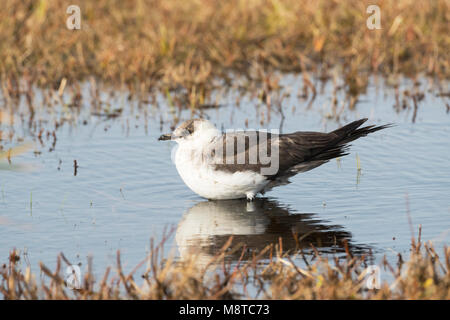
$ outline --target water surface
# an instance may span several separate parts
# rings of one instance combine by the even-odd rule
[[[191,248],[199,248],[205,261],[216,253],[232,234],[236,243],[246,243],[249,255],[282,238],[285,250],[303,248],[307,255],[312,245],[324,254],[343,255],[345,241],[354,254],[372,253],[375,262],[384,255],[393,260],[397,253],[408,255],[412,233],[417,237],[418,225],[422,225],[422,239],[433,241],[438,250],[449,243],[450,235],[450,116],[445,108],[450,99],[427,92],[420,104],[413,124],[413,109],[396,111],[395,89],[373,82],[353,110],[345,110],[338,121],[326,117],[331,111],[332,86],[328,83],[312,103],[299,99],[295,92],[301,85],[301,77],[285,76],[282,82],[291,94],[282,101],[283,116],[273,105],[270,112],[258,99],[244,96],[236,107],[237,91],[232,91],[220,97],[220,107],[204,110],[202,114],[221,128],[264,128],[281,128],[282,132],[302,130],[329,131],[359,118],[368,117],[370,124],[396,123],[395,127],[384,130],[353,142],[350,155],[330,162],[309,172],[291,178],[292,183],[275,189],[253,203],[242,201],[208,201],[199,197],[185,186],[171,161],[173,142],[158,142],[157,137],[163,132],[170,132],[174,114],[161,96],[157,104],[147,104],[139,110],[133,101],[128,102],[119,95],[117,106],[127,108],[120,117],[110,118],[90,114],[88,102],[75,118],[71,118],[56,130],[56,137],[43,135],[43,144],[37,142],[33,150],[12,159],[12,164],[25,166],[31,170],[10,170],[7,162],[1,163],[0,180],[0,258],[6,262],[10,249],[17,248],[21,252],[23,265],[28,264],[37,272],[39,260],[54,267],[57,254],[62,251],[71,262],[86,265],[86,256],[93,255],[95,271],[102,272],[105,266],[115,264],[115,252],[120,249],[125,268],[131,268],[145,258],[152,237],[159,239],[165,230],[173,228],[167,248],[174,249],[180,258]],[[25,139],[33,140],[24,123],[17,120],[15,128]],[[180,113],[180,120],[188,119],[193,115],[189,109]],[[78,166],[75,175],[74,159]],[[422,85],[426,91],[427,80]],[[228,259],[238,259],[237,254]],[[51,120],[46,126],[53,127]]]

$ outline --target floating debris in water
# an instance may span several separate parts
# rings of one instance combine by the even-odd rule
[[[77,161],[77,160],[72,161],[74,162],[74,166],[73,164],[74,170],[74,176],[77,176],[78,166],[79,168]]]

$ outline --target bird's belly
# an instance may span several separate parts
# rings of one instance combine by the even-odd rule
[[[189,161],[176,161],[176,166],[179,173],[184,182],[192,191],[205,198],[215,200],[237,199],[241,198],[252,197],[262,190],[267,185],[268,181],[263,175],[250,171],[245,171],[232,173],[224,171],[215,170],[213,166],[207,165],[197,166]]]

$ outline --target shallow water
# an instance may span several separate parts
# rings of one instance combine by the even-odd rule
[[[125,268],[131,268],[141,261],[149,251],[150,237],[161,238],[165,229],[173,228],[166,250],[174,249],[181,258],[191,247],[200,248],[206,262],[233,234],[235,243],[244,242],[250,251],[259,250],[283,237],[283,249],[302,247],[308,254],[311,242],[319,251],[328,254],[342,254],[344,248],[342,240],[347,240],[350,250],[355,254],[372,252],[377,263],[384,254],[393,260],[397,253],[408,255],[412,233],[417,237],[418,227],[422,225],[422,239],[433,241],[438,250],[450,241],[450,118],[445,105],[450,100],[430,93],[420,102],[415,123],[411,122],[413,110],[394,111],[394,89],[379,84],[370,86],[354,110],[344,110],[339,122],[323,117],[330,109],[332,87],[329,83],[308,108],[308,101],[300,101],[294,93],[282,102],[284,121],[274,107],[268,123],[260,124],[262,113],[267,121],[268,110],[255,99],[244,97],[238,107],[234,106],[238,94],[233,91],[219,98],[223,107],[202,111],[220,128],[245,128],[246,118],[250,128],[281,128],[283,132],[302,130],[327,131],[359,118],[368,117],[370,124],[396,123],[395,127],[384,130],[353,142],[350,155],[294,177],[291,184],[275,189],[253,203],[244,201],[216,202],[202,199],[185,186],[171,161],[171,153],[174,143],[156,141],[162,131],[170,131],[169,121],[172,117],[162,98],[159,109],[149,103],[147,116],[132,108],[116,119],[107,119],[89,114],[89,109],[85,107],[73,125],[65,124],[57,130],[57,139],[52,153],[48,151],[53,138],[49,137],[43,145],[35,144],[40,154],[29,152],[12,159],[14,165],[25,166],[31,170],[0,170],[0,258],[5,262],[12,247],[19,249],[23,257],[22,262],[37,272],[39,260],[54,267],[57,254],[62,251],[71,262],[86,265],[86,256],[94,257],[94,271],[101,273],[106,265],[115,265],[115,252],[120,249]],[[294,76],[285,76],[282,83],[294,90],[300,86],[301,79]],[[182,120],[191,118],[190,110],[181,112]],[[79,166],[74,176],[74,159]],[[362,169],[357,169],[357,155]],[[9,164],[1,163],[2,168],[7,169]],[[424,79],[422,86],[426,88],[428,82]],[[292,234],[299,235],[296,242]],[[240,255],[228,257],[238,259]]]

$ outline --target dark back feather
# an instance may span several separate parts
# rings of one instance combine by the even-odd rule
[[[278,173],[266,176],[268,179],[273,180],[283,177],[288,177],[300,172],[305,172],[323,164],[334,158],[344,156],[348,154],[348,143],[369,134],[392,126],[391,124],[379,126],[373,125],[361,128],[359,127],[368,119],[360,119],[342,127],[329,133],[313,132],[296,132],[288,134],[275,135],[267,134],[267,150],[270,151],[270,147],[272,143],[277,143],[279,152],[279,168]],[[268,167],[271,165],[262,165],[259,157],[256,164],[249,163],[249,153],[256,152],[261,145],[265,140],[261,138],[258,131],[258,139],[256,143],[247,138],[244,150],[239,151],[236,143],[239,135],[245,135],[245,132],[227,133],[222,137],[223,149],[223,154],[226,154],[226,145],[234,140],[234,153],[232,156],[234,161],[229,160],[227,164],[225,156],[221,163],[216,164],[216,169],[230,172],[243,171],[249,171],[260,172],[262,167]],[[238,164],[236,160],[241,153],[245,151],[245,163]]]

